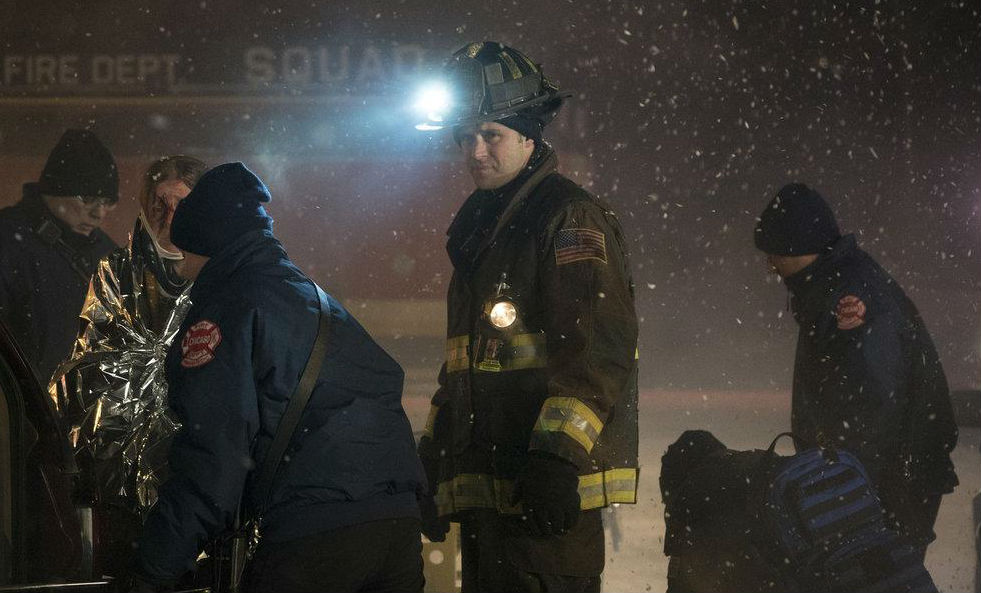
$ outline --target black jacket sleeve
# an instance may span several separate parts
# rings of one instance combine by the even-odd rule
[[[172,582],[192,567],[204,544],[230,524],[239,504],[247,475],[252,465],[250,448],[258,430],[258,406],[253,367],[254,311],[243,308],[238,310],[219,309],[198,311],[184,323],[187,329],[204,320],[214,323],[221,333],[221,342],[213,349],[213,359],[198,366],[188,367],[181,364],[183,334],[176,338],[168,356],[168,375],[170,405],[182,426],[173,441],[169,458],[171,477],[160,490],[159,497],[146,522],[138,553],[141,572],[157,583]]]

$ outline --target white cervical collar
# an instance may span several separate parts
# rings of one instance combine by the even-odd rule
[[[179,251],[171,251],[167,250],[161,246],[156,235],[144,214],[142,208],[139,215],[139,218],[150,237],[158,254],[162,259],[171,260],[184,260],[184,255]]]

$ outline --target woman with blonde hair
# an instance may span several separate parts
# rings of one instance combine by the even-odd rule
[[[82,501],[82,531],[95,534],[91,574],[123,577],[132,559],[132,544],[141,531],[143,517],[156,500],[157,487],[164,480],[170,439],[177,427],[167,408],[167,389],[162,360],[190,304],[186,294],[189,284],[174,272],[183,255],[170,241],[170,224],[177,204],[187,195],[207,168],[203,162],[188,155],[162,157],[149,165],[143,176],[139,198],[141,209],[128,243],[100,261],[92,278],[80,318],[80,329],[71,357],[61,365],[48,389],[67,427],[79,469],[79,488],[75,499]]]

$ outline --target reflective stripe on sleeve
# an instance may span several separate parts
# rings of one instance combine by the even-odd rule
[[[604,425],[592,410],[579,399],[572,397],[549,397],[545,401],[533,431],[540,432],[561,432],[569,436],[583,446],[587,453],[591,451]]]
[[[586,475],[579,478],[579,492],[582,510],[602,507],[615,503],[635,504],[637,500],[638,472],[637,468],[617,468],[607,471]]]

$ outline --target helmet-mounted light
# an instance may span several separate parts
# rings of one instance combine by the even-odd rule
[[[430,82],[419,89],[413,108],[419,115],[425,117],[425,121],[416,125],[416,129],[425,131],[441,129],[446,116],[452,105],[451,94],[444,82]]]
[[[562,92],[544,76],[539,65],[522,53],[497,42],[488,41],[469,44],[455,53],[443,68],[441,84],[424,86],[417,95],[415,110],[426,120],[415,126],[420,130],[432,130],[504,119],[519,113],[527,113],[547,124],[553,119],[564,101],[572,93]]]

